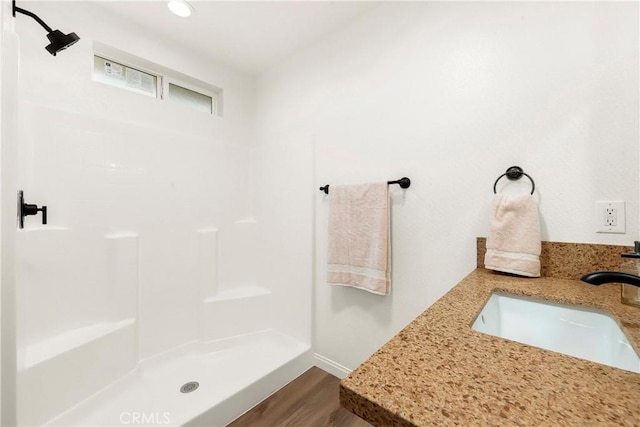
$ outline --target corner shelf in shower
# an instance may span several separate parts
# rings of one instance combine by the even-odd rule
[[[272,299],[274,294],[269,290],[250,282],[240,282],[229,288],[222,288],[215,296],[203,299],[200,329],[200,339],[205,341],[233,337],[273,326],[276,315],[273,311]],[[236,316],[239,313],[251,313],[251,315]],[[234,319],[231,323],[228,319]]]
[[[251,284],[249,285],[244,285],[224,290],[219,291],[217,295],[209,297],[204,300],[205,303],[212,303],[224,301],[248,298],[270,295],[271,291],[263,287]]]

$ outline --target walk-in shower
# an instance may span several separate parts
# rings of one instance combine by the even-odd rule
[[[20,68],[13,82],[3,73],[3,87],[18,87],[15,102],[16,120],[1,125],[15,128],[15,191],[24,190],[22,209],[27,216],[22,229],[12,228],[15,243],[15,348],[3,341],[2,354],[15,353],[15,387],[4,385],[16,398],[15,407],[3,400],[2,410],[5,420],[13,410],[17,425],[103,426],[134,425],[224,425],[312,366],[311,339],[311,210],[282,198],[282,187],[311,199],[311,176],[297,173],[312,168],[303,161],[273,169],[271,160],[282,157],[281,141],[256,143],[252,129],[254,81],[227,68],[202,62],[188,51],[164,49],[153,37],[134,30],[93,2],[38,2],[38,13],[63,25],[74,25],[85,41],[54,60],[36,44],[42,32],[29,21],[2,16],[16,28],[17,52],[1,59]],[[225,90],[224,119],[90,80],[96,49],[106,44],[131,51],[119,59],[133,70],[126,82],[135,83],[133,55],[186,71]],[[290,227],[289,215],[307,219],[308,231]],[[300,175],[295,183],[279,181],[290,173]],[[10,212],[15,222],[15,201]]]

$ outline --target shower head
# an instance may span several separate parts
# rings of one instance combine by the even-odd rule
[[[59,52],[76,43],[80,38],[74,33],[65,34],[58,30],[53,30],[41,19],[33,13],[24,9],[20,8],[15,5],[15,0],[12,0],[12,11],[14,18],[17,12],[31,17],[37,22],[48,32],[47,37],[51,43],[45,49],[54,56]]]
[[[51,43],[44,48],[54,56],[56,56],[56,53],[61,51],[74,44],[79,41],[79,37],[73,32],[65,35],[59,30],[50,31],[47,37]]]

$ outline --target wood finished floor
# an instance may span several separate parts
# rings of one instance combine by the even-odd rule
[[[339,379],[317,367],[313,367],[233,422],[227,427],[323,427],[327,426],[346,427],[366,427],[371,425],[366,422],[339,405]]]

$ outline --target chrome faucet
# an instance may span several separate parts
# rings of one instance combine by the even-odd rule
[[[628,273],[609,271],[600,271],[586,274],[587,275],[582,276],[580,280],[593,285],[600,285],[608,283],[620,283],[632,285],[640,288],[640,276]]]

